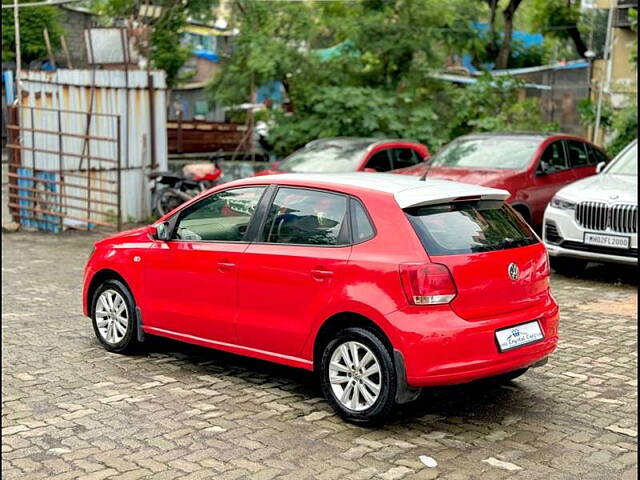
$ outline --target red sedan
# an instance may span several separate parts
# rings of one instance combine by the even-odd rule
[[[337,173],[361,171],[402,173],[423,163],[429,156],[428,148],[424,145],[413,141],[375,138],[336,137],[320,139],[311,142],[290,155],[280,162],[274,162],[266,169],[255,174],[264,175],[279,173]]]
[[[98,341],[110,352],[129,352],[151,334],[319,372],[325,397],[338,414],[351,422],[368,424],[382,421],[396,404],[416,400],[421,387],[461,383],[488,377],[508,381],[545,362],[558,343],[558,307],[550,293],[548,260],[543,243],[505,201],[507,191],[454,182],[375,173],[301,175],[291,174],[256,177],[223,184],[180,206],[153,224],[98,241],[84,271],[83,312],[91,318]]]
[[[530,224],[539,229],[542,224],[544,210],[556,192],[564,186],[575,181],[595,174],[597,164],[608,161],[606,154],[598,147],[579,137],[564,135],[499,133],[483,133],[463,136],[458,138],[447,145],[436,155],[431,158],[431,166],[428,170],[428,177],[453,180],[504,189],[510,192],[509,202]],[[426,171],[423,165],[401,173],[421,175]]]

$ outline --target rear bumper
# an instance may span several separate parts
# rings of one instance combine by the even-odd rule
[[[549,356],[557,348],[558,336],[559,308],[550,295],[547,304],[542,307],[528,309],[501,315],[492,319],[470,321],[460,318],[447,305],[433,309],[413,308],[395,312],[388,316],[390,323],[401,330],[412,324],[409,331],[400,332],[399,338],[404,339],[403,344],[394,346],[402,352],[405,359],[407,384],[412,387],[419,387],[465,383],[531,366]],[[544,335],[544,340],[505,352],[500,352],[495,339],[495,330],[538,319]]]

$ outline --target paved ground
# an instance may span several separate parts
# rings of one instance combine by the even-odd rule
[[[637,351],[636,286],[629,271],[619,282],[617,269],[591,268],[580,281],[554,276],[554,292],[562,308],[561,345],[547,366],[531,372],[507,386],[496,388],[472,386],[433,390],[421,406],[403,412],[385,428],[365,429],[346,424],[330,412],[312,376],[304,372],[168,341],[153,341],[147,352],[131,358],[105,352],[96,342],[89,321],[81,315],[80,293],[82,267],[95,236],[79,233],[56,235],[19,233],[2,235],[2,477],[8,479],[98,479],[173,478],[194,479],[279,478],[296,479],[366,478],[529,479],[635,479],[637,475]],[[437,460],[437,468],[426,467],[419,459],[423,454]]]

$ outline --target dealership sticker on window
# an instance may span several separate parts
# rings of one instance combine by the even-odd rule
[[[503,329],[495,331],[496,338],[500,351],[503,352],[524,345],[536,342],[544,338],[538,320]]]

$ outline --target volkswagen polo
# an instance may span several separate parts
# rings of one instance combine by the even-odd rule
[[[327,402],[346,420],[362,424],[380,423],[397,404],[415,400],[422,387],[462,383],[490,377],[508,380],[546,362],[558,339],[558,307],[550,292],[548,258],[542,241],[506,202],[507,191],[450,181],[377,173],[347,173],[343,174],[286,174],[238,180],[216,187],[174,210],[149,226],[126,232],[98,241],[84,271],[83,312],[91,318],[98,341],[109,351],[125,353],[133,350],[151,334],[318,372]]]

